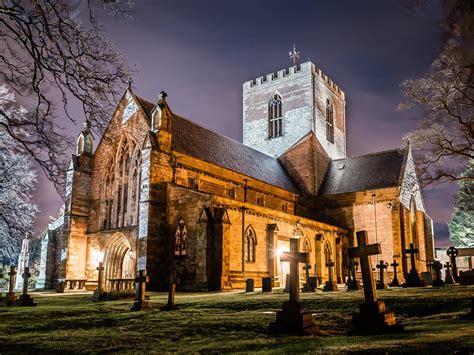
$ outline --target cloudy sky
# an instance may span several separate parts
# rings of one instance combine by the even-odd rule
[[[434,1],[420,9],[412,8],[412,0],[384,1],[243,0],[235,1],[211,0],[136,0],[132,21],[125,21],[109,16],[101,16],[110,41],[125,57],[129,64],[136,72],[133,83],[134,91],[139,95],[153,102],[162,89],[169,94],[168,101],[173,111],[216,131],[240,141],[242,137],[242,83],[257,77],[289,66],[288,52],[295,43],[303,62],[310,59],[346,92],[348,155],[352,156],[402,146],[402,135],[416,127],[421,117],[419,111],[397,111],[397,104],[403,100],[399,86],[403,79],[421,77],[442,47],[442,35],[439,24],[442,16],[441,2]],[[456,187],[447,185],[426,189],[424,193],[428,212],[434,220],[437,246],[447,246],[447,222],[451,216]],[[40,175],[40,185],[35,194],[35,198],[41,210],[35,225],[37,229],[45,228],[51,215],[56,215],[62,202],[50,184]]]

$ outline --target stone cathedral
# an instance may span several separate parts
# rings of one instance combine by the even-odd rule
[[[382,253],[377,259],[388,262],[397,261],[405,273],[411,268],[409,255],[404,251],[413,243],[419,250],[416,260],[418,272],[426,270],[426,261],[434,258],[432,221],[426,213],[410,147],[352,157],[346,156],[346,131],[345,94],[333,81],[310,61],[243,83],[243,143],[225,137],[176,114],[174,108],[167,106],[166,93],[161,92],[156,102],[149,102],[138,96],[129,87],[118,104],[105,132],[94,151],[94,138],[87,123],[78,138],[76,154],[72,155],[67,172],[64,212],[48,228],[42,240],[40,287],[50,288],[61,282],[68,288],[83,287],[93,289],[97,287],[99,261],[104,266],[104,289],[128,288],[138,269],[146,269],[150,277],[149,290],[164,290],[172,270],[177,272],[180,290],[220,290],[244,288],[246,278],[253,278],[258,288],[263,277],[271,277],[274,286],[284,286],[289,266],[278,259],[282,252],[289,250],[289,239],[299,234],[299,249],[310,254],[310,275],[323,282],[331,276],[339,283],[344,282],[348,272],[347,249],[355,244],[355,231],[367,229],[370,241],[381,243]]]

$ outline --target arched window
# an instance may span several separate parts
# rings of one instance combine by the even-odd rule
[[[269,103],[269,138],[274,138],[283,136],[283,130],[282,107],[282,98],[277,93],[271,99]]]
[[[416,226],[416,208],[415,199],[416,198],[412,197],[410,203],[410,212],[411,232],[411,242],[414,243],[415,247],[418,247],[417,229]]]
[[[255,251],[257,242],[256,241],[256,235],[254,230],[250,225],[247,229],[245,236],[245,261],[248,262],[255,262]]]
[[[325,261],[325,265],[328,265],[331,261],[332,263],[331,256],[332,254],[330,244],[328,243],[325,244],[324,253]]]
[[[326,137],[329,142],[334,143],[334,111],[331,103],[328,98],[326,104]]]
[[[178,224],[176,228],[175,235],[175,255],[178,256],[185,256],[187,253],[187,231],[184,219],[181,217],[178,221]]]
[[[302,247],[302,251],[306,253],[312,252],[311,251],[311,246],[310,242],[308,238],[305,238],[303,241]]]

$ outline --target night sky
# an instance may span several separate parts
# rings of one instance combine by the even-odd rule
[[[242,141],[242,82],[291,66],[287,55],[294,43],[300,52],[301,61],[311,60],[346,92],[347,152],[351,156],[400,147],[405,133],[417,127],[422,114],[415,111],[397,111],[397,104],[403,100],[399,86],[404,79],[421,77],[439,52],[443,44],[440,23],[442,12],[440,2],[431,2],[420,9],[412,9],[413,1],[301,1],[251,0],[227,1],[219,0],[199,1],[165,0],[146,1],[136,0],[134,19],[128,22],[109,16],[101,16],[108,38],[136,72],[133,83],[135,93],[154,103],[160,90],[168,92],[168,102],[174,112],[239,141]],[[448,245],[446,223],[451,216],[456,186],[441,185],[424,190],[426,208],[435,223],[436,246]],[[35,199],[41,210],[34,226],[39,230],[46,228],[50,215],[56,215],[62,202],[52,187],[40,173]],[[75,136],[82,126],[67,131]],[[79,113],[76,119],[83,121]]]

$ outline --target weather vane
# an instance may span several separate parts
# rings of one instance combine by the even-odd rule
[[[289,59],[293,61],[293,65],[296,65],[296,62],[299,58],[300,51],[296,51],[295,45],[294,43],[293,48],[289,53]]]

